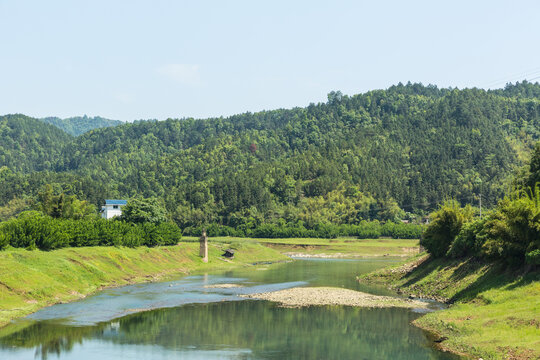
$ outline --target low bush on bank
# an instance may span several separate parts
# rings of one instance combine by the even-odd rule
[[[0,250],[9,245],[16,248],[22,248],[50,250],[66,247],[99,246],[125,246],[130,247],[145,246],[176,245],[181,238],[181,231],[175,224],[166,222],[160,223],[134,223],[117,220],[94,219],[84,220],[53,218],[35,210],[20,214],[18,218],[0,223]]]
[[[320,223],[312,228],[306,228],[302,222],[292,223],[269,223],[261,224],[252,228],[239,227],[237,228],[216,224],[211,224],[206,227],[207,234],[212,237],[221,236],[241,237],[264,238],[324,238],[331,239],[343,236],[354,236],[361,239],[369,239],[378,238],[382,236],[403,239],[418,239],[422,233],[422,226],[414,224],[408,224],[388,222],[384,223],[376,221],[362,221],[356,225],[344,224],[340,225]],[[183,230],[185,235],[198,236],[202,233],[202,226],[197,227],[189,227]]]
[[[426,229],[420,242],[433,257],[447,257],[451,258],[472,257],[504,262],[509,265],[520,265],[524,264],[535,265],[540,264],[540,190],[537,186],[535,192],[517,191],[499,202],[497,208],[490,212],[482,219],[474,218],[469,208],[460,208],[456,201],[447,202],[432,214],[432,222]]]

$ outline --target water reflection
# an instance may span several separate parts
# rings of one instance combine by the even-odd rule
[[[356,275],[370,271],[389,264],[393,260],[302,260],[296,262],[244,268],[211,275],[206,274],[184,277],[174,281],[140,284],[105,290],[95,295],[73,303],[60,304],[43,309],[27,317],[34,320],[57,320],[62,319],[64,323],[77,326],[90,325],[110,320],[136,312],[167,307],[175,307],[188,304],[244,300],[236,295],[252,293],[273,291],[298,286],[333,286],[344,287],[380,295],[392,295],[390,291],[382,287],[362,285],[355,280]],[[221,289],[204,287],[209,285],[222,283],[234,283],[244,286],[239,288]]]
[[[272,303],[261,301],[243,301],[188,305],[176,308],[162,309],[130,315],[111,322],[101,323],[94,326],[73,327],[51,322],[38,322],[0,340],[1,349],[19,348],[18,352],[12,352],[12,359],[27,358],[29,353],[19,350],[23,347],[45,360],[48,355],[55,354],[67,359],[78,358],[87,350],[87,341],[91,340],[90,344],[99,344],[98,348],[115,348],[130,352],[140,346],[154,348],[152,357],[157,358],[172,353],[198,357],[203,353],[223,358],[260,359],[454,359],[455,357],[433,350],[422,331],[408,324],[418,315],[404,309],[367,309],[331,306],[294,309],[281,308]],[[101,360],[114,359],[119,352],[98,354]]]
[[[49,357],[65,359],[169,359],[173,358],[196,359],[455,359],[456,357],[434,350],[423,332],[409,323],[421,314],[405,309],[367,309],[333,306],[287,309],[268,302],[242,299],[238,294],[275,290],[299,285],[344,287],[384,295],[390,294],[385,288],[360,285],[355,280],[356,275],[388,265],[391,260],[334,261],[305,261],[239,269],[218,274],[185,277],[175,281],[131,286],[108,290],[78,302],[53,306],[42,310],[24,320],[0,330],[0,359],[45,359]],[[220,283],[237,283],[245,286],[237,288],[208,288],[204,286]]]

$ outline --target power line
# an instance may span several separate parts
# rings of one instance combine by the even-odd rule
[[[522,79],[526,79],[528,77],[535,76],[540,74],[540,67],[536,67],[538,68],[531,69],[524,72],[518,73],[514,75],[510,75],[506,77],[496,80],[489,82],[485,83],[480,87],[493,87],[493,86],[501,84],[501,85],[505,85],[514,81],[517,81]],[[529,80],[528,81],[534,80],[540,78],[540,76]]]
[[[540,79],[540,76],[537,76],[537,77],[530,79],[525,79],[530,82],[535,80]]]

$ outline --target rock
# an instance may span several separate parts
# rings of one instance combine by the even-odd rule
[[[228,249],[226,250],[225,250],[224,254],[221,255],[225,257],[228,258],[234,258],[234,253],[236,252],[232,249]]]

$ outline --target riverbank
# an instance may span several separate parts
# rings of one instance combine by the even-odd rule
[[[198,256],[198,243],[182,243],[178,245],[149,248],[145,247],[133,248],[102,247],[68,248],[47,252],[38,250],[30,251],[19,249],[0,251],[0,328],[13,319],[27,315],[49,305],[77,300],[104,288],[160,280],[168,277],[200,271],[225,269],[240,266],[249,266],[254,263],[284,261],[289,259],[276,251],[252,242],[233,244],[236,249],[234,260],[225,260],[221,257],[223,250],[232,244],[225,242],[209,244],[209,262],[204,264]]]
[[[400,292],[417,297],[430,298],[453,304],[447,309],[427,314],[413,322],[417,325],[438,335],[439,347],[453,352],[485,359],[540,359],[540,275],[538,271],[525,273],[523,269],[509,270],[499,265],[480,262],[470,259],[463,260],[431,259],[424,255],[397,266],[387,268],[359,277],[360,281],[385,285]]]
[[[292,286],[348,288],[388,296],[393,294],[379,287],[366,287],[356,284],[355,275],[365,273],[397,262],[397,259],[363,259],[359,261],[290,261],[266,266],[238,267],[229,270],[208,272],[208,276],[188,276],[167,281],[107,290],[79,302],[53,307],[33,316],[30,321],[18,321],[0,331],[0,359],[34,359],[35,355],[52,359],[78,359],[90,355],[101,360],[112,360],[127,358],[197,358],[201,359],[234,358],[313,359],[408,359],[457,360],[452,356],[437,351],[430,345],[425,333],[409,323],[420,315],[416,312],[397,308],[371,308],[347,306],[308,306],[290,309],[268,301],[237,301],[240,294],[261,293],[284,289]],[[130,313],[131,309],[155,310]]]
[[[293,257],[345,258],[378,257],[388,256],[391,257],[408,257],[418,254],[419,250],[419,240],[397,239],[382,238],[376,239],[359,239],[351,237],[346,237],[334,239],[306,238],[286,238],[282,239],[270,238],[245,238],[223,237],[213,237],[208,240],[215,243],[226,242],[234,244],[239,243],[259,243],[263,245],[276,250],[285,255]],[[198,238],[192,237],[184,237],[182,241],[189,241],[193,242],[198,241]]]

